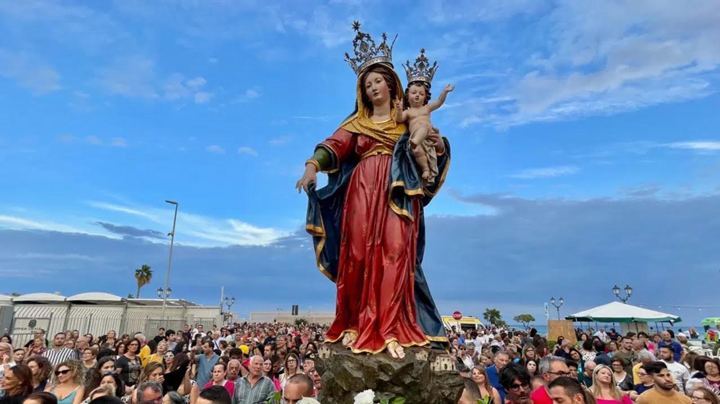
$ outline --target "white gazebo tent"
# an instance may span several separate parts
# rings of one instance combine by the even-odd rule
[[[620,333],[624,335],[628,332],[638,332],[642,331],[649,332],[649,328],[648,323],[668,323],[671,325],[681,322],[681,318],[672,314],[664,313],[616,301],[576,313],[565,318],[577,322],[618,323],[621,327]]]

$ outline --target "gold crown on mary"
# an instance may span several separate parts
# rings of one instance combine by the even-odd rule
[[[410,61],[407,61],[403,66],[406,72],[408,84],[415,82],[424,82],[430,84],[438,67],[437,61],[431,66],[428,59],[425,55],[425,49],[421,48],[419,57],[415,61],[413,65],[410,65]]]
[[[369,34],[360,31],[360,23],[356,20],[353,24],[353,28],[357,33],[353,41],[354,53],[354,57],[351,57],[349,53],[345,52],[345,60],[358,76],[369,67],[374,64],[383,63],[392,67],[392,51],[397,35],[396,35],[394,41],[388,45],[387,41],[388,37],[384,32],[382,35],[383,40],[378,46]]]

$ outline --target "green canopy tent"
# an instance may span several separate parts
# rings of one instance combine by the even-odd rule
[[[702,320],[701,325],[706,326],[706,325],[711,326],[716,325],[720,325],[720,317],[709,317],[711,318],[706,318]]]
[[[670,314],[659,312],[616,301],[610,303],[576,313],[565,318],[577,322],[618,323],[621,325],[621,333],[624,334],[630,331],[636,332],[643,331],[649,332],[648,323],[670,323],[671,325],[681,322],[681,317]]]

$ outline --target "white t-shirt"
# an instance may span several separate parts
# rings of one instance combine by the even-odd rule
[[[598,337],[604,342],[606,342],[608,340],[608,336],[607,333],[599,331],[595,333],[594,336]]]
[[[462,357],[461,359],[462,361],[469,371],[473,369],[474,367],[474,365],[473,358],[468,355],[466,355],[464,359]]]
[[[687,368],[683,365],[677,362],[670,363],[663,361],[661,362],[665,363],[669,371],[675,379],[675,382],[679,389],[681,393],[685,391],[684,388],[686,383],[689,378],[689,372]]]

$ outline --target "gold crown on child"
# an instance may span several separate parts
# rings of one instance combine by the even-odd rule
[[[356,20],[353,24],[353,28],[357,33],[353,41],[354,53],[355,57],[351,57],[349,53],[345,52],[345,60],[358,76],[369,67],[374,64],[381,63],[387,64],[392,68],[392,51],[397,35],[391,44],[387,44],[387,35],[383,32],[382,37],[383,41],[378,46],[369,34],[360,31],[360,23]]]
[[[428,59],[425,55],[425,49],[422,48],[418,57],[412,66],[408,60],[404,66],[406,72],[408,84],[419,81],[431,84],[435,73],[438,67],[437,61],[431,67]]]

